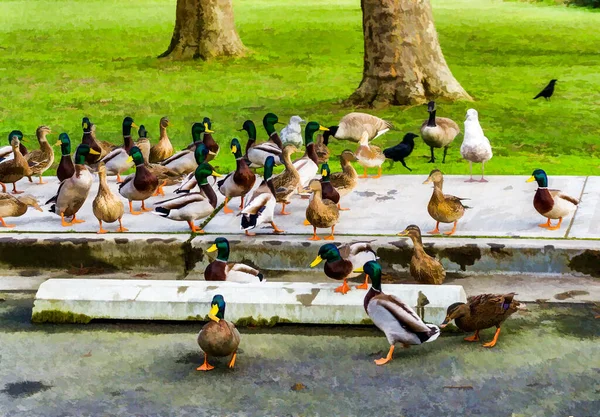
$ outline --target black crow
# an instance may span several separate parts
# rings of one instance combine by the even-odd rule
[[[414,138],[419,136],[411,132],[404,135],[402,142],[395,146],[385,149],[383,152],[386,158],[390,160],[390,168],[394,166],[394,162],[401,162],[404,167],[411,171],[413,171],[406,164],[404,160],[406,158],[411,154],[415,146],[414,142]]]
[[[538,94],[533,98],[536,99],[540,97],[544,97],[547,101],[553,95],[554,91],[555,85],[557,81],[556,79],[552,79],[546,87]]]

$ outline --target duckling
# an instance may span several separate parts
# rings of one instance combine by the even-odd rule
[[[200,219],[210,216],[216,208],[217,204],[217,197],[213,189],[208,183],[207,178],[212,175],[216,177],[222,176],[215,172],[211,166],[207,163],[203,162],[196,168],[195,173],[201,192],[190,193],[175,197],[167,200],[156,202],[153,214],[168,218],[177,221],[187,221],[191,231],[194,233],[204,234],[204,230],[196,228],[193,222]]]
[[[208,371],[215,368],[208,363],[208,355],[218,357],[222,357],[232,355],[228,367],[233,369],[237,355],[237,351],[240,341],[240,335],[234,324],[224,319],[226,304],[222,295],[215,295],[211,302],[211,309],[208,316],[210,320],[202,329],[197,337],[197,341],[204,354],[204,364],[197,368],[198,371]]]
[[[543,216],[548,219],[546,223],[538,225],[541,227],[551,230],[558,230],[562,223],[563,218],[575,211],[579,203],[578,199],[567,195],[556,189],[548,189],[548,180],[547,175],[544,170],[536,169],[527,181],[528,182],[536,181],[538,185],[533,201],[534,208]],[[551,223],[551,219],[559,219],[558,225],[553,226]]]
[[[313,236],[308,240],[320,240],[316,233],[316,228],[327,228],[331,227],[331,234],[323,239],[328,240],[334,240],[334,229],[339,220],[339,210],[336,204],[329,200],[322,200],[322,187],[319,180],[312,180],[309,185],[310,188],[313,193],[306,211],[306,218],[313,227]]]
[[[138,131],[138,140],[133,144],[138,147],[142,153],[145,162],[148,164],[151,147],[151,143],[147,136],[148,133],[144,125],[140,125]]]
[[[118,220],[119,224],[119,228],[115,231],[120,232],[125,232],[129,230],[122,226],[122,219],[124,212],[124,205],[120,198],[111,191],[108,185],[106,177],[106,169],[104,163],[100,163],[98,167],[99,185],[97,194],[93,201],[92,205],[94,216],[99,220],[99,229],[98,234],[103,234],[108,232],[102,228],[102,222],[109,223],[113,223]]]
[[[152,146],[150,150],[150,154],[148,159],[150,163],[160,163],[169,158],[174,154],[174,149],[171,143],[167,133],[167,128],[172,126],[172,125],[167,117],[161,117],[159,125],[160,131],[160,135],[159,140],[157,144]]]
[[[71,142],[69,137],[67,133],[61,133],[59,136],[59,140],[54,146],[61,146],[61,158],[59,164],[57,168],[57,177],[61,182],[70,177],[75,173],[75,169],[71,155]]]
[[[82,124],[83,134],[81,143],[87,145],[97,153],[97,154],[88,153],[86,157],[86,164],[91,166],[97,163],[115,148],[114,145],[104,141],[97,140],[95,133],[95,126],[87,116],[82,119]]]
[[[131,128],[138,128],[131,117],[125,117],[122,124],[122,128],[124,144],[122,147],[117,147],[100,160],[105,164],[107,175],[117,175],[117,183],[121,183],[122,180],[119,174],[129,169],[133,166],[129,157],[129,152],[134,146],[131,133]]]
[[[185,177],[182,181],[179,187],[173,192],[176,194],[184,193],[188,193],[192,190],[197,186],[197,181],[195,175],[195,169]],[[203,143],[199,143],[194,152],[194,157],[198,166],[207,161],[209,153],[208,149]]]
[[[414,225],[408,225],[405,230],[399,233],[398,236],[407,236],[412,240],[414,248],[412,257],[410,263],[410,273],[413,278],[420,283],[440,285],[444,282],[446,275],[445,269],[439,261],[426,253],[423,246],[420,227]]]
[[[359,178],[368,178],[367,172],[367,168],[378,167],[378,174],[371,178],[380,178],[382,174],[382,168],[381,166],[385,160],[385,156],[380,148],[369,144],[368,138],[368,134],[365,130],[361,136],[361,137],[357,151],[355,155],[360,165],[362,165],[364,169],[364,174]]]
[[[447,310],[447,315],[440,327],[444,329],[453,319],[458,328],[466,332],[476,331],[474,335],[464,339],[465,341],[474,342],[479,341],[479,331],[495,326],[496,330],[493,340],[482,345],[491,348],[496,345],[500,332],[502,323],[511,315],[518,310],[521,303],[514,299],[515,292],[507,294],[482,294],[475,296],[468,297],[467,303],[455,303],[449,306]]]
[[[63,227],[72,226],[73,224],[85,222],[84,220],[76,219],[76,215],[86,200],[90,190],[93,180],[92,176],[85,163],[87,154],[97,152],[86,144],[80,144],[76,150],[75,161],[75,172],[73,176],[64,180],[60,184],[56,195],[44,204],[54,203],[51,207],[49,211],[61,216],[61,223]],[[71,222],[66,222],[64,217],[72,217]]]
[[[30,206],[31,207],[39,211],[43,211],[40,207],[36,198],[31,195],[24,195],[17,197],[12,196],[6,193],[0,193],[0,223],[3,227],[12,228],[17,225],[11,224],[6,224],[4,218],[7,217],[19,217],[25,214]]]
[[[226,281],[244,283],[257,283],[265,281],[263,275],[257,270],[251,267],[241,263],[228,263],[230,251],[230,246],[228,241],[225,237],[220,237],[215,240],[213,245],[207,249],[208,253],[218,251],[216,260],[212,261],[206,268],[204,272],[205,281]]]
[[[22,131],[14,130],[9,135],[13,151],[13,158],[0,163],[0,185],[2,186],[3,192],[6,192],[6,188],[5,183],[13,183],[13,194],[19,194],[24,192],[16,190],[16,183],[25,176],[30,176],[32,173],[31,168],[28,164],[25,158],[20,151],[20,141],[23,137]]]
[[[450,195],[443,194],[443,175],[441,171],[435,169],[430,172],[428,179],[422,183],[427,184],[433,182],[434,186],[434,190],[431,198],[428,204],[428,212],[433,219],[437,221],[435,229],[429,232],[431,234],[440,234],[439,227],[440,222],[447,223],[454,223],[453,228],[450,232],[444,234],[451,235],[455,233],[458,220],[463,217],[465,210],[471,208],[462,204],[462,200],[468,200],[468,198],[461,198]]]
[[[491,159],[493,155],[491,146],[487,137],[485,137],[478,119],[478,112],[474,109],[469,109],[464,123],[465,127],[464,139],[460,150],[461,154],[470,164],[470,179],[464,182],[475,182],[472,175],[472,166],[473,162],[478,163],[482,163],[482,176],[479,182],[489,182],[484,179],[484,164]]]
[[[338,125],[330,127],[331,135],[337,139],[342,140],[347,140],[355,142],[360,142],[363,132],[367,132],[368,142],[384,134],[391,129],[393,129],[393,124],[380,118],[369,114],[357,112],[353,112],[344,116],[340,121]]]
[[[303,144],[302,131],[301,123],[306,123],[301,117],[296,115],[291,117],[289,123],[281,131],[280,138],[281,136],[282,146],[289,144],[294,145],[297,149],[301,149]]]
[[[460,129],[456,122],[448,118],[436,118],[436,105],[434,101],[430,101],[428,104],[428,108],[429,116],[428,120],[424,121],[421,127],[421,135],[426,145],[430,147],[431,151],[431,158],[428,163],[434,163],[435,161],[434,148],[444,148],[444,151],[442,163],[445,163],[448,148],[458,134],[460,133]]]
[[[206,132],[205,124],[201,123],[194,123],[191,130],[194,143],[188,147],[188,149],[178,152],[169,158],[160,163],[162,165],[167,167],[179,174],[185,175],[194,172],[198,165],[196,162],[195,154],[195,150],[200,143],[202,143],[202,137]],[[207,162],[211,159],[207,157]]]
[[[255,144],[256,136],[256,132],[255,127],[252,121],[248,120],[245,122],[242,129],[247,131],[249,136],[249,140],[246,148],[248,160],[251,162],[250,167],[252,168],[264,166],[267,156],[273,156],[276,164],[281,164],[280,158],[282,154],[283,146],[274,125],[280,123],[277,116],[272,113],[267,113],[263,119],[263,125],[269,137],[269,141],[262,143]]]
[[[317,256],[309,266],[315,267],[325,260],[324,271],[326,275],[330,278],[338,280],[343,279],[343,284],[339,287],[335,289],[335,292],[340,292],[345,295],[350,289],[347,283],[347,279],[361,274],[353,271],[359,268],[367,262],[371,260],[377,260],[378,258],[375,252],[368,242],[357,242],[343,245],[338,248],[334,244],[330,243],[321,246]],[[365,278],[365,283],[355,287],[358,289],[368,289],[368,282]]]
[[[344,150],[340,156],[340,163],[342,168],[342,172],[337,172],[330,175],[330,182],[339,194],[340,198],[349,194],[358,184],[358,175],[351,162],[357,160],[353,152],[349,150]],[[351,210],[348,208],[342,208],[338,203],[338,207],[340,211]]]
[[[317,160],[319,164],[322,164],[328,162],[330,155],[330,151],[328,147],[329,139],[331,135],[331,131],[326,131],[322,134],[317,135],[316,148],[315,150],[317,155]]]
[[[243,209],[244,196],[253,188],[256,178],[255,173],[250,170],[243,158],[240,144],[238,138],[233,138],[231,142],[230,148],[236,159],[236,169],[217,183],[219,191],[225,196],[225,204],[223,210],[227,215],[234,212],[230,209],[227,206],[228,201],[234,197],[241,197],[240,209]]]
[[[129,201],[129,207],[131,215],[138,215],[145,211],[152,211],[145,207],[145,200],[155,194],[159,186],[158,179],[145,165],[142,153],[138,147],[135,146],[130,149],[127,164],[134,162],[136,167],[135,173],[128,175],[119,186],[119,193]],[[132,201],[141,201],[141,212],[135,212],[132,205]]]
[[[241,230],[244,230],[247,236],[254,236],[255,234],[248,231],[268,222],[273,228],[275,233],[284,233],[284,231],[278,228],[273,221],[274,210],[276,205],[276,193],[272,179],[272,173],[275,163],[273,155],[266,158],[264,168],[264,178],[259,187],[254,190],[251,195],[242,211],[238,215],[242,215],[241,224]]]
[[[52,133],[51,129],[46,126],[39,126],[36,131],[36,135],[40,146],[40,149],[28,153],[25,157],[30,167],[31,167],[32,175],[39,175],[39,184],[46,184],[42,178],[42,174],[51,167],[54,161],[54,153],[52,147],[48,142],[46,136]],[[32,182],[31,177],[29,177],[30,182]]]
[[[411,155],[415,145],[414,140],[418,135],[412,133],[408,133],[404,135],[402,142],[397,145],[389,148],[384,149],[383,153],[386,158],[389,159],[390,164],[389,169],[393,168],[394,163],[398,161],[407,169],[412,172],[412,169],[407,166],[404,159]]]
[[[365,272],[366,276],[371,279],[372,285],[364,299],[364,307],[367,314],[378,328],[384,332],[388,341],[390,348],[386,357],[374,361],[378,365],[383,365],[391,361],[396,343],[401,343],[405,348],[415,345],[436,341],[440,334],[439,326],[424,323],[411,307],[395,296],[383,293],[381,287],[381,277],[382,273],[381,266],[375,261],[369,261],[361,268],[354,271],[359,272]]]
[[[300,182],[299,187],[306,187],[310,181],[314,178],[318,170],[318,158],[315,149],[315,145],[313,142],[313,136],[316,131],[326,131],[329,129],[316,122],[312,121],[305,126],[305,153],[303,157],[293,162],[293,164],[300,176]]]
[[[274,188],[276,192],[276,198],[277,202],[282,204],[282,209],[280,214],[285,215],[289,215],[290,213],[285,211],[286,205],[290,204],[290,198],[297,190],[300,185],[301,179],[300,175],[291,161],[291,155],[299,150],[293,145],[287,145],[283,150],[282,160],[285,167],[285,170],[271,179]]]

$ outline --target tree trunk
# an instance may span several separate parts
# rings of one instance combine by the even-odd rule
[[[454,77],[448,67],[441,50],[434,24],[429,0],[361,0],[363,19],[364,45],[364,60],[363,79],[359,87],[348,100],[350,104],[372,106],[392,104],[397,105],[421,104],[431,99],[440,98],[455,100],[471,98]]]
[[[231,0],[178,0],[176,8],[176,20],[174,30],[169,49],[159,56],[179,60],[184,60],[200,58],[204,60],[219,56],[235,56],[244,54],[245,48],[236,30]]]

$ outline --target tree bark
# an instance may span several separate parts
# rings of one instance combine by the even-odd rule
[[[236,30],[235,25],[232,4],[232,0],[178,0],[176,8],[176,19],[174,31],[169,48],[159,58],[166,57],[177,60],[201,59],[205,60],[219,56],[237,56],[245,54],[245,48]]]
[[[349,104],[370,106],[387,105],[410,105],[423,103],[431,99],[440,98],[452,100],[472,100],[454,77],[448,67],[441,50],[434,24],[429,0],[361,0],[363,19],[364,45],[364,60],[363,79],[357,90],[348,98]]]

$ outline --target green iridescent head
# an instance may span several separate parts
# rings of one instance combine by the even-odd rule
[[[59,141],[54,145],[57,146],[61,146],[61,151],[62,155],[70,155],[71,153],[71,142],[69,137],[67,133],[61,133],[59,136]]]
[[[339,251],[337,247],[332,243],[328,243],[321,246],[317,256],[309,266],[314,267],[321,263],[324,260],[328,262],[331,261],[336,261],[342,259]]]
[[[532,175],[527,181],[527,182],[531,182],[536,181],[539,187],[548,187],[548,180],[547,175],[544,170],[540,169],[537,169],[533,171]]]
[[[324,182],[329,182],[330,170],[328,163],[324,163],[321,167],[321,174],[322,178],[321,181]]]
[[[273,173],[273,169],[275,165],[275,161],[273,156],[270,156],[266,158],[264,166],[264,180],[268,180],[272,177]]]
[[[134,146],[129,150],[129,155],[128,162],[132,162],[133,161],[136,166],[139,165],[143,165],[144,163],[144,159],[143,155],[141,151],[138,146]]]
[[[99,155],[100,153],[91,148],[89,145],[85,144],[81,144],[77,147],[76,152],[74,160],[75,158],[75,164],[82,165],[85,163],[85,159],[88,154]]]
[[[205,162],[206,158],[209,153],[209,151],[207,147],[201,142],[196,146],[196,148],[194,152],[194,156],[197,164],[199,165]]]
[[[381,280],[382,270],[380,264],[376,261],[370,261],[365,263],[362,269],[367,276],[371,279],[372,284],[372,288],[378,291],[381,291]],[[355,272],[361,272],[356,270]]]
[[[88,133],[92,131],[93,124],[88,117],[84,117],[82,120],[82,128],[84,133]]]
[[[279,123],[278,116],[273,113],[268,113],[264,116],[263,121],[263,125],[265,129],[269,136],[274,132],[275,132],[275,124]]]
[[[23,138],[24,136],[22,132],[18,130],[14,130],[10,132],[8,136],[8,142],[12,147],[12,141],[13,139],[17,139],[19,142],[23,141]]]
[[[199,186],[206,185],[208,184],[207,178],[212,175],[216,176],[220,176],[220,174],[216,173],[211,165],[206,162],[202,162],[195,170],[195,177]]]
[[[308,146],[308,144],[313,143],[313,136],[315,132],[320,131],[326,131],[330,130],[327,127],[321,126],[318,122],[312,121],[308,123],[307,124],[305,128],[305,146]]]
[[[214,296],[211,302],[211,309],[209,315],[209,319],[216,321],[223,320],[225,316],[225,312],[226,304],[222,295],[219,294]]]
[[[144,125],[140,125],[138,132],[139,138],[147,138],[147,135],[148,133]]]
[[[206,129],[204,123],[197,122],[192,125],[192,134],[193,142],[200,142],[203,140],[203,136],[206,131]]]
[[[217,255],[217,259],[226,262],[228,261],[230,251],[230,247],[229,243],[227,239],[223,237],[220,237],[215,240],[213,245],[206,251],[211,252],[218,251]]]
[[[239,159],[243,157],[241,145],[238,139],[237,138],[233,138],[230,144],[230,148],[232,153],[234,154],[236,159]]]
[[[132,128],[138,128],[138,126],[136,125],[131,117],[125,117],[122,123],[122,133],[124,137],[127,136],[131,136],[131,132]]]
[[[256,131],[256,127],[253,121],[251,120],[246,120],[243,124],[242,129],[239,130],[242,131],[246,131],[248,135],[249,140],[256,140],[256,135],[257,135]]]

